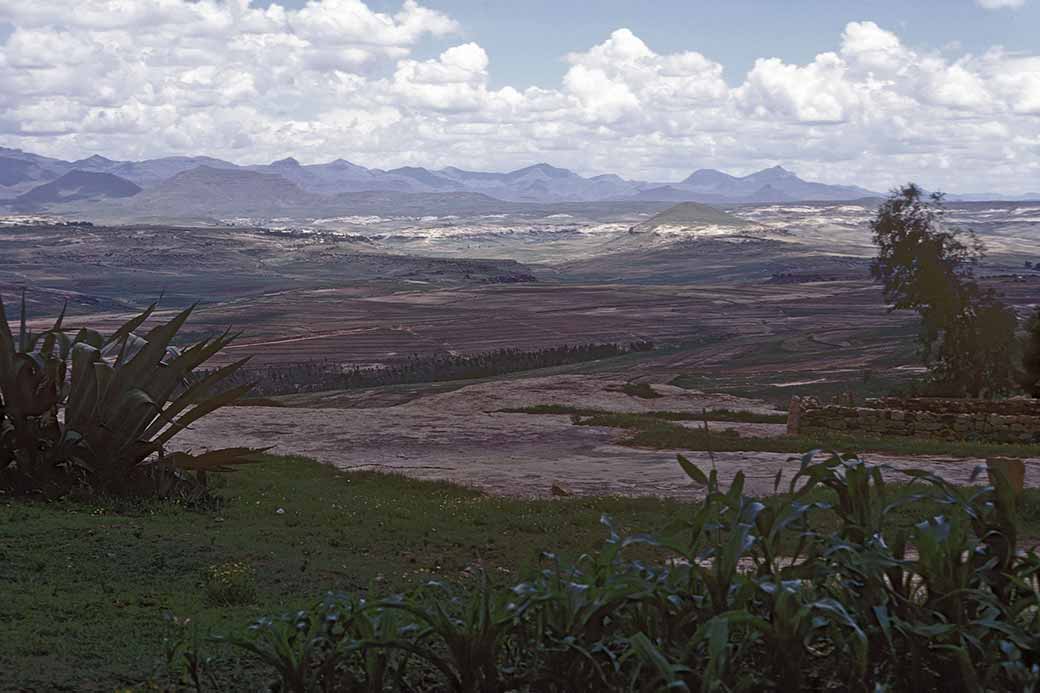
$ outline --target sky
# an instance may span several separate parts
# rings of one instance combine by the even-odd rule
[[[743,174],[779,163],[807,178],[884,190],[908,180],[953,192],[1040,192],[1040,0],[711,0],[77,0],[1,0],[0,5],[0,144],[73,160],[96,153],[121,160],[201,153],[243,163],[260,163],[292,155],[305,164],[344,158],[369,167],[423,166],[507,171],[541,161],[591,175],[609,172],[639,180],[675,181],[702,167]]]

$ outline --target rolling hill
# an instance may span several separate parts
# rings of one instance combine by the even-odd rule
[[[871,191],[854,186],[842,186],[806,181],[779,165],[741,177],[737,177],[712,169],[703,169],[696,171],[681,182],[659,186],[641,191],[639,199],[676,201],[683,200],[705,202],[739,202],[756,203],[810,201],[831,201],[850,200],[877,195]]]
[[[21,159],[0,156],[0,187],[11,187],[43,180],[50,180],[56,177],[54,173],[34,162]]]
[[[282,176],[238,169],[227,169],[201,166],[178,174],[139,195],[130,205],[122,204],[107,210],[129,212],[138,209],[158,217],[195,217],[286,214],[303,212],[314,206],[320,206],[323,200],[320,196],[306,192]]]
[[[681,228],[713,226],[731,227],[735,229],[750,226],[750,222],[708,205],[694,202],[684,202],[669,208],[635,227],[636,231],[651,231],[661,227]]]
[[[36,187],[10,201],[8,206],[18,211],[42,211],[57,206],[72,204],[79,204],[133,197],[143,190],[133,182],[108,173],[97,173],[75,169],[52,181]]]

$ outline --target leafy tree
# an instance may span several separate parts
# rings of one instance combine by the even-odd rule
[[[920,345],[922,358],[929,368],[933,381],[947,394],[982,396],[1006,391],[1013,381],[1012,350],[1017,319],[1013,311],[1001,302],[993,291],[979,287],[974,277],[975,268],[985,255],[985,248],[973,232],[944,224],[943,194],[934,193],[926,197],[919,187],[911,183],[894,191],[880,207],[870,227],[879,253],[871,265],[871,275],[882,283],[885,298],[894,310],[915,310],[921,317]]]
[[[1026,393],[1035,398],[1040,398],[1040,308],[1037,308],[1036,313],[1032,316],[1027,325],[1022,361],[1022,371],[1021,384]]]
[[[999,301],[992,292],[981,292],[968,297],[971,302],[945,329],[938,347],[933,350],[933,357],[930,363],[933,378],[950,393],[959,395],[984,396],[1005,392],[1010,389],[1015,378],[1013,354],[1017,316],[1013,309]]]

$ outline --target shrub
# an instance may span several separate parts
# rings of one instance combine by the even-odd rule
[[[632,397],[644,399],[656,399],[664,396],[653,389],[652,385],[645,383],[627,383],[621,387],[621,392]]]
[[[191,307],[140,336],[136,332],[154,312],[155,303],[107,337],[85,327],[71,336],[63,326],[64,312],[50,329],[38,335],[27,329],[23,294],[19,334],[15,340],[0,300],[0,493],[57,496],[78,489],[109,495],[172,495],[204,478],[205,472],[225,470],[228,465],[243,463],[252,450],[234,448],[193,455],[182,452],[164,455],[164,445],[191,423],[246,393],[247,385],[213,396],[214,387],[241,367],[245,360],[233,363],[188,386],[185,381],[192,371],[230,343],[235,336],[227,333],[180,350],[169,345],[192,311]]]
[[[705,490],[704,501],[659,536],[620,536],[604,517],[608,537],[602,550],[569,566],[547,553],[541,569],[519,584],[497,588],[486,581],[469,589],[435,583],[401,596],[368,599],[352,594],[329,594],[312,608],[284,616],[260,619],[242,633],[214,638],[271,673],[273,689],[284,691],[553,691],[748,690],[959,691],[1035,690],[1040,683],[1040,555],[1016,549],[1015,496],[1002,476],[990,487],[957,488],[924,471],[901,472],[920,492],[894,494],[886,484],[884,469],[849,456],[809,454],[803,457],[786,495],[762,500],[744,495],[742,473],[723,491],[714,470],[706,473],[680,456],[682,469]],[[907,530],[893,522],[899,507],[927,498],[948,510]],[[206,678],[185,663],[207,662],[200,642],[185,640],[168,648],[179,671],[196,681]],[[638,547],[657,560],[633,560],[627,555]],[[825,512],[832,521],[821,525],[814,519]]]
[[[1040,398],[1040,308],[1038,308],[1028,321],[1026,327],[1026,334],[1023,342],[1022,371],[1020,382],[1023,389],[1031,397]]]
[[[240,561],[231,561],[211,566],[206,570],[205,583],[207,598],[210,603],[219,606],[236,606],[250,604],[255,601],[257,592],[254,569],[248,564]]]
[[[385,366],[344,368],[341,364],[323,361],[268,365],[262,368],[244,369],[228,381],[228,386],[250,381],[255,384],[254,393],[265,396],[320,391],[369,388],[395,385],[486,378],[512,373],[619,357],[627,354],[653,351],[653,342],[641,340],[629,344],[595,343],[556,346],[530,351],[511,348],[472,354],[454,354],[412,355],[401,362]],[[208,373],[201,371],[196,377],[204,377]]]
[[[619,427],[629,427],[638,428],[645,419],[656,419],[662,421],[689,421],[702,422],[706,421],[748,423],[769,423],[780,424],[787,423],[787,413],[764,414],[743,410],[734,410],[726,408],[703,409],[699,412],[681,411],[646,411],[634,413],[622,412],[613,412],[606,410],[555,404],[541,404],[524,407],[498,409],[498,413],[513,413],[537,415],[568,415],[582,417],[606,416],[617,420],[610,424]],[[631,422],[631,426],[621,424],[626,421]]]

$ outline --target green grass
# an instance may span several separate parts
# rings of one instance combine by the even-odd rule
[[[656,399],[664,396],[653,389],[652,385],[645,383],[626,383],[620,389],[621,392],[632,397],[644,399]]]
[[[634,413],[621,413],[589,408],[583,408],[564,405],[549,404],[498,410],[503,413],[517,413],[537,415],[566,415],[586,417],[591,416],[606,416],[615,417],[619,421],[630,421],[633,427],[638,427],[647,419],[666,421],[703,421],[707,418],[709,422],[768,423],[781,424],[787,422],[787,415],[783,413],[765,414],[721,408],[708,410],[702,413],[670,411],[653,411]]]
[[[796,436],[746,437],[735,431],[713,429],[707,435],[703,428],[676,425],[663,418],[647,414],[614,413],[587,410],[573,414],[575,425],[608,427],[629,430],[631,434],[620,442],[624,445],[665,450],[688,450],[722,452],[773,452],[797,454],[813,449],[824,449],[842,452],[868,452],[907,455],[927,455],[982,458],[993,457],[1040,457],[1040,446],[1027,444],[1009,444],[969,441],[957,441],[904,437],[843,436],[826,433]],[[693,415],[690,419],[671,419],[676,420],[704,420]],[[541,411],[527,413],[564,413],[560,412]],[[712,420],[717,421],[728,421],[724,417]]]
[[[673,377],[667,384],[686,389],[763,400],[785,409],[792,396],[813,397],[825,402],[850,393],[858,401],[871,398],[888,396],[906,389],[915,382],[915,374],[893,368],[883,363],[877,363],[865,370],[854,372],[841,372],[829,371],[821,375],[809,362],[802,368],[789,369],[778,364],[776,370],[743,375],[732,375],[727,368],[719,368],[709,371],[691,371]],[[913,356],[893,356],[893,362],[916,366]],[[733,364],[733,369],[744,368],[742,359]],[[821,377],[826,377],[826,382],[813,382]],[[798,385],[786,384],[794,381],[805,381]]]
[[[661,528],[683,507],[676,501],[651,499],[579,498],[528,500],[489,497],[460,487],[371,473],[346,473],[303,459],[273,458],[230,475],[220,494],[227,499],[221,509],[193,510],[173,505],[0,501],[0,583],[5,597],[0,616],[5,645],[0,651],[0,688],[51,690],[107,690],[139,683],[159,664],[166,612],[190,618],[205,628],[234,629],[256,617],[305,607],[329,590],[377,590],[390,593],[436,578],[460,580],[481,560],[495,580],[516,580],[520,570],[537,562],[541,551],[550,549],[572,558],[599,545],[606,536],[598,518],[606,512],[628,530]],[[230,561],[252,566],[256,585],[255,604],[215,607],[207,596],[207,569]]]
[[[577,426],[594,426],[626,430],[632,433],[620,443],[634,447],[650,447],[656,450],[710,451],[716,453],[787,453],[794,455],[818,448],[843,453],[881,453],[895,455],[932,455],[948,457],[1018,457],[1023,458],[1040,457],[1040,446],[1022,443],[998,443],[967,440],[943,440],[927,438],[861,436],[845,436],[829,433],[795,436],[742,436],[736,431],[712,429],[709,436],[702,428],[678,426],[671,421],[703,421],[703,415],[680,412],[648,412],[644,414],[623,413],[554,405],[542,405],[518,409],[505,409],[501,411],[530,414],[570,414]],[[778,417],[718,410],[708,412],[708,421],[768,422],[779,423]]]
[[[758,437],[742,436],[735,431],[713,429],[707,436],[702,428],[675,425],[671,422],[706,420],[704,414],[685,412],[653,411],[642,413],[623,413],[560,405],[537,405],[529,407],[500,410],[506,413],[520,413],[536,415],[571,415],[578,425],[609,427],[628,430],[633,433],[622,441],[625,445],[666,450],[691,450],[721,452],[774,452],[798,454],[807,450],[820,448],[845,452],[868,452],[910,455],[931,455],[961,457],[1040,457],[1040,446],[1025,444],[1006,444],[971,441],[952,441],[922,438],[853,436],[824,433],[817,435]],[[786,423],[786,414],[775,415],[718,409],[707,411],[707,421],[714,422],[757,423]]]
[[[230,475],[219,491],[225,502],[202,510],[162,504],[0,501],[0,584],[5,589],[0,619],[5,645],[0,650],[0,689],[105,690],[139,685],[160,667],[166,613],[191,619],[203,629],[229,632],[262,615],[278,614],[308,606],[329,590],[392,593],[438,578],[463,582],[474,579],[472,569],[480,563],[495,581],[511,584],[536,565],[542,551],[552,550],[568,561],[600,545],[607,535],[598,518],[609,514],[620,533],[659,532],[693,507],[671,499],[575,498],[537,500],[491,497],[450,484],[417,481],[394,475],[342,472],[306,459],[271,458]],[[248,572],[248,603],[221,607],[212,595],[212,567],[225,572],[229,565]],[[257,689],[258,673],[228,658],[218,647],[217,671],[231,690]],[[1024,504],[1023,535],[1040,536],[1040,492],[1029,490]],[[905,509],[907,523],[938,512],[926,502]]]

